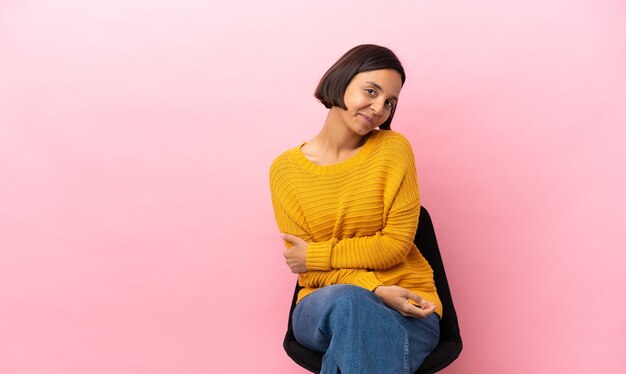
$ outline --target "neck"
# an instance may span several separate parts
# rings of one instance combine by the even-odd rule
[[[338,113],[341,109],[337,107],[332,107],[329,111],[321,131],[311,142],[330,153],[339,154],[352,151],[362,146],[365,142],[368,136],[362,136],[353,132],[345,125],[341,123],[342,120]]]

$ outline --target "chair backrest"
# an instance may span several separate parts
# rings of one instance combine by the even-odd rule
[[[427,210],[422,205],[416,237],[414,241],[419,250],[429,263],[433,270],[435,283],[437,291],[443,305],[443,316],[440,322],[440,339],[437,347],[425,360],[416,373],[423,374],[434,373],[446,367],[459,356],[462,349],[462,343],[457,316],[452,299],[441,256],[437,242],[431,218]],[[288,326],[283,345],[286,352],[296,363],[312,372],[319,372],[321,368],[322,354],[307,349],[299,345],[294,336],[291,323],[293,311],[295,307],[298,293],[301,287],[296,283],[289,316]]]
[[[423,374],[431,374],[441,370],[451,364],[460,355],[463,346],[458,321],[444,267],[431,218],[427,210],[422,206],[421,208],[418,227],[414,241],[418,249],[429,263],[433,271],[435,283],[439,297],[443,305],[443,315],[440,321],[440,337],[439,342],[434,351],[429,354],[416,373]]]
[[[457,315],[454,306],[443,263],[439,249],[432,221],[430,215],[426,209],[422,206],[421,208],[418,227],[414,242],[422,255],[426,258],[433,270],[437,291],[443,305],[443,316],[440,322],[440,335],[451,340],[460,340],[460,333]]]

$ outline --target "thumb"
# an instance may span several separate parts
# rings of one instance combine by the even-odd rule
[[[295,237],[292,235],[284,233],[281,233],[280,235],[282,239],[292,243],[296,242],[295,241]]]

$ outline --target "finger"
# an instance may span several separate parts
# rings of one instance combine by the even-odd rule
[[[424,308],[428,308],[435,305],[433,302],[427,300],[422,297],[421,296],[421,300],[419,303],[413,299],[410,299],[410,302],[417,307],[424,309]]]
[[[406,317],[411,317],[422,318],[422,309],[408,302],[408,299],[407,302],[402,305],[401,310],[399,310],[402,315]]]
[[[420,310],[421,318],[424,318],[434,313],[436,309],[436,307],[433,303],[431,306],[424,308],[423,308]]]
[[[294,239],[297,238],[292,235],[284,233],[281,233],[280,235],[282,239],[291,243],[293,243],[295,242]]]
[[[434,306],[433,307],[428,309],[424,310],[425,317],[429,316],[430,315],[435,313],[436,309]]]
[[[296,248],[294,247],[287,249],[284,255],[285,258],[288,259],[293,259],[297,257],[295,252],[294,252],[293,248]]]
[[[286,264],[291,270],[291,271],[295,273],[295,269],[296,265],[291,261],[287,260],[286,263]]]
[[[418,305],[422,306],[425,304],[425,300],[419,295],[418,295],[415,293],[407,290],[407,293],[405,297],[412,300],[418,304]]]
[[[420,318],[424,318],[428,316],[434,312],[436,308],[426,308],[422,309],[415,307],[414,307],[412,313],[411,311],[411,316],[413,317]]]
[[[424,318],[433,313],[436,309],[436,305],[433,303],[422,298],[424,304],[420,305],[415,305],[407,300],[407,304],[409,304],[411,308],[405,309],[405,312],[411,316],[411,317]],[[412,298],[411,301],[415,301]]]
[[[416,318],[418,318],[422,319],[428,317],[431,313],[432,315],[432,311],[420,310],[417,314]]]

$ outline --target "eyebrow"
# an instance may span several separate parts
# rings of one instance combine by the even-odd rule
[[[367,81],[366,83],[370,84],[384,93],[384,91],[382,87],[375,82],[371,81]],[[395,96],[390,97],[396,101],[398,101],[398,98],[399,97]]]

